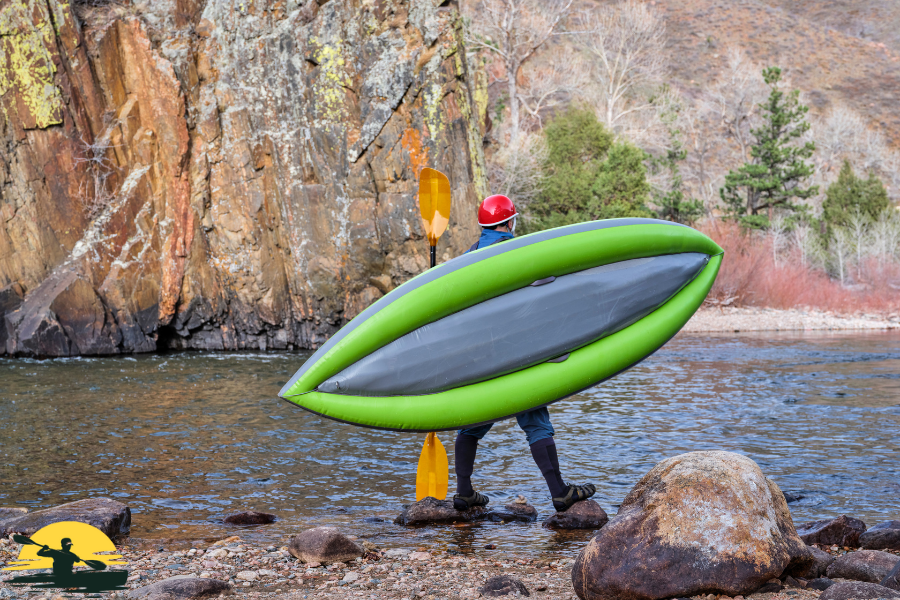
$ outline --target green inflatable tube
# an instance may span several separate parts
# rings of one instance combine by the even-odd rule
[[[569,226],[522,237],[473,252],[427,271],[393,290],[351,321],[309,359],[279,394],[284,399],[318,415],[362,426],[407,431],[440,431],[496,421],[543,406],[593,386],[642,361],[674,336],[701,305],[716,277],[722,258],[722,249],[708,237],[686,226],[648,219],[617,219]],[[617,278],[647,267],[649,258],[671,271],[658,257],[669,257],[697,267],[672,289],[660,303],[638,315],[623,316],[622,328],[568,350],[559,363],[542,356],[518,367],[503,366],[501,371],[472,381],[435,374],[442,383],[435,392],[407,394],[389,392],[395,378],[401,385],[418,367],[389,357],[420,356],[433,368],[435,359],[426,355],[438,347],[450,357],[457,339],[449,336],[442,346],[433,345],[427,335],[442,323],[464,328],[470,316],[490,320],[490,299],[512,300],[524,294],[523,306],[534,306],[534,297],[553,306],[556,282],[537,289],[544,281],[594,273],[616,284]],[[636,290],[628,290],[628,280],[599,295],[618,293],[629,299],[646,295],[663,285],[659,277],[635,279]],[[383,366],[386,375],[377,390],[367,389],[367,378],[357,375],[367,368],[376,371]],[[362,381],[359,393],[339,393],[348,382]],[[545,332],[533,345],[552,344]],[[488,348],[485,352],[494,352],[501,361],[503,352]],[[404,345],[418,344],[404,355]],[[528,317],[532,322],[549,311]],[[571,293],[560,301],[572,302]]]

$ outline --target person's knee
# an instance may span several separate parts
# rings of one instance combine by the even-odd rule
[[[458,435],[467,435],[473,437],[477,440],[481,440],[488,432],[492,427],[492,423],[472,428],[466,428],[458,430]]]

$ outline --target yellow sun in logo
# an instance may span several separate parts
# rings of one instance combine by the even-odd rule
[[[82,561],[74,566],[84,566],[84,560],[100,560],[108,566],[127,564],[121,555],[104,553],[118,551],[112,541],[101,531],[95,527],[81,522],[66,521],[52,524],[41,529],[29,538],[35,544],[23,544],[17,559],[4,569],[13,571],[20,570],[49,569],[53,567],[53,559],[48,556],[39,556],[38,551],[45,545],[52,549],[58,550],[62,548],[62,540],[68,538],[72,544],[70,550]]]

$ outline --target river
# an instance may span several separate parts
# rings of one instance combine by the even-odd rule
[[[438,546],[465,552],[489,544],[525,551],[573,554],[591,534],[556,534],[533,524],[500,524],[412,529],[393,525],[392,520],[413,497],[416,464],[424,435],[370,430],[326,420],[276,398],[277,391],[307,357],[306,353],[184,353],[121,357],[38,360],[0,358],[0,506],[25,506],[33,510],[91,496],[109,496],[129,505],[134,515],[132,538],[136,543],[172,546],[236,534],[262,542],[282,543],[290,533],[327,523],[386,547]],[[595,482],[598,500],[611,516],[634,483],[658,461],[687,451],[721,449],[747,454],[786,491],[804,498],[789,505],[796,523],[847,513],[871,524],[900,517],[900,438],[900,333],[680,335],[643,363],[612,380],[550,407],[564,476],[571,482]],[[498,505],[523,493],[544,517],[551,511],[548,494],[514,420],[500,422],[481,444],[473,482]],[[274,524],[243,529],[221,523],[225,515],[249,509],[275,513],[280,518]],[[452,457],[453,434],[445,431],[440,437]]]

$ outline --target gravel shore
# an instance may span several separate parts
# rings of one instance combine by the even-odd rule
[[[825,330],[877,330],[900,329],[900,314],[878,315],[861,314],[850,316],[812,310],[756,308],[752,307],[702,307],[691,319],[682,330],[686,332],[739,332],[762,331],[802,331]]]
[[[285,546],[255,547],[235,536],[210,545],[183,550],[138,549],[128,545],[119,548],[130,572],[128,587],[134,589],[178,575],[208,577],[231,582],[234,587],[233,593],[249,600],[283,598],[290,600],[365,598],[371,600],[457,600],[483,597],[478,590],[489,577],[502,574],[521,579],[534,599],[577,600],[572,588],[571,575],[573,559],[520,555],[514,552],[484,551],[474,555],[457,555],[425,548],[370,550],[365,557],[351,562],[325,566],[301,563],[290,555]],[[58,600],[68,596],[56,590],[25,590],[11,587],[2,582],[17,573],[3,572],[0,578],[1,597]],[[748,600],[815,600],[822,592],[786,587],[782,592],[749,595]],[[18,554],[18,545],[3,539],[0,543],[0,565],[5,565]],[[695,596],[693,600],[733,600],[726,596]],[[819,547],[834,555],[846,553],[848,548]],[[124,592],[116,592],[103,597],[120,598]]]

